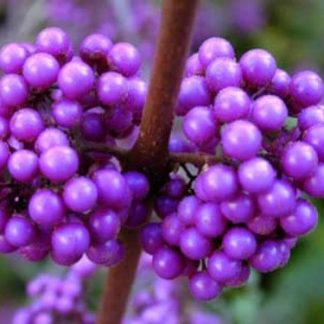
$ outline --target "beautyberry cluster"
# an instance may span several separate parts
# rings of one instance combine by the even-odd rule
[[[275,59],[268,51],[261,49],[249,50],[237,61],[232,45],[226,39],[212,38],[207,40],[200,46],[199,51],[188,59],[176,109],[178,116],[182,117],[182,130],[191,145],[185,145],[184,141],[173,139],[170,149],[179,152],[195,152],[196,159],[192,162],[197,165],[197,155],[201,160],[196,169],[190,163],[190,154],[183,154],[189,159],[183,169],[198,171],[187,185],[176,178],[168,185],[167,196],[163,191],[157,199],[157,213],[162,220],[148,225],[143,229],[141,237],[145,251],[153,255],[153,265],[157,275],[170,280],[182,275],[189,277],[189,286],[193,296],[201,300],[208,300],[218,297],[224,288],[240,286],[247,281],[251,268],[263,273],[270,272],[282,267],[287,263],[298,238],[309,233],[316,227],[318,214],[309,197],[324,198],[324,108],[321,104],[324,92],[323,80],[313,71],[302,71],[291,76],[277,66]]]
[[[186,292],[181,281],[173,280],[167,280],[157,277],[154,272],[152,266],[152,256],[143,253],[138,270],[138,275],[135,284],[134,292],[131,298],[129,310],[122,324],[160,324],[165,323],[176,324],[180,323],[197,324],[219,324],[223,322],[219,315],[207,311],[202,307],[197,306]]]
[[[121,167],[117,159],[110,155],[95,152],[94,143],[108,144],[113,147],[127,144],[127,139],[131,139],[139,124],[146,95],[146,84],[139,76],[141,61],[139,51],[129,43],[114,43],[102,34],[94,34],[85,38],[78,51],[73,51],[71,43],[66,33],[61,29],[53,27],[42,30],[38,35],[34,44],[12,43],[0,48],[0,67],[3,72],[0,82],[0,194],[1,198],[0,213],[0,250],[3,254],[17,251],[30,261],[38,261],[50,254],[55,262],[61,265],[70,265],[76,262],[85,254],[95,263],[109,266],[119,261],[123,255],[123,247],[116,239],[122,225],[134,226],[128,218],[130,208],[137,218],[146,217],[146,206],[144,201],[149,189],[148,181],[142,174],[135,172],[121,173]]]
[[[52,275],[47,273],[41,274],[32,280],[27,287],[27,296],[33,300],[29,305],[16,311],[12,324],[47,324],[68,322],[73,323],[91,324],[95,323],[95,315],[88,311],[84,300],[87,280],[96,270],[96,266],[85,257],[84,257],[68,270],[64,275],[58,276]]]

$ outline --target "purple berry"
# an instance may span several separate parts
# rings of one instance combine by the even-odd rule
[[[46,53],[37,53],[27,58],[24,64],[23,69],[23,75],[28,84],[32,87],[40,89],[45,89],[49,87],[56,82],[60,67],[56,59],[52,56]]]
[[[304,107],[314,105],[319,103],[323,97],[324,93],[324,85],[322,80],[319,75],[313,72],[309,71],[303,71],[293,75],[290,86],[290,93],[293,98],[296,102]]]
[[[53,182],[63,182],[67,180],[73,176],[77,172],[79,165],[79,159],[76,151],[69,147],[65,146],[55,146],[42,153],[39,160],[39,166],[41,171],[44,176]]]
[[[225,126],[226,127],[222,130],[221,139],[222,145],[225,153],[229,156],[235,159],[243,160],[247,160],[255,157],[261,148],[262,137],[261,133],[257,127],[249,121],[241,120],[237,120]],[[241,144],[244,143],[244,145]]]
[[[215,281],[220,282],[224,282],[235,279],[238,276],[242,269],[241,262],[230,257],[225,253],[221,251],[215,251],[211,256],[208,261],[208,273]]]
[[[254,101],[252,108],[251,118],[254,123],[262,130],[267,132],[278,131],[285,125],[288,114],[288,110],[285,104],[279,97],[271,95],[267,95],[261,97]]]
[[[219,58],[208,65],[206,72],[206,81],[208,86],[213,92],[217,92],[227,87],[240,87],[242,80],[242,76],[241,69],[238,63],[231,59],[227,58]]]
[[[271,54],[265,50],[261,49],[254,49],[247,52],[241,57],[240,62],[240,66],[242,70],[243,77],[249,86],[256,87],[261,87],[265,86],[270,83],[275,74],[277,68],[275,60]]]
[[[214,299],[218,297],[221,293],[222,289],[220,285],[212,279],[208,273],[206,272],[201,272],[194,275],[190,278],[190,283],[189,285],[191,293],[193,297],[199,300],[206,301]]]
[[[300,198],[296,203],[296,207],[293,213],[280,219],[280,224],[283,229],[288,235],[293,236],[300,236],[305,235],[312,231],[316,227],[318,220],[318,214],[316,208],[309,202]]]
[[[181,233],[180,240],[179,245],[180,243],[180,248],[183,254],[188,258],[192,260],[199,260],[208,257],[212,251],[213,245],[211,239],[207,238],[200,233],[197,229],[193,228],[188,228]]]
[[[72,211],[81,213],[86,212],[94,208],[96,204],[98,196],[97,188],[93,181],[86,177],[77,177],[79,178],[74,178],[70,180],[64,185],[63,198],[66,205]]]
[[[228,231],[224,236],[223,241],[223,247],[226,254],[234,259],[239,260],[245,260],[251,257],[255,252],[257,245],[256,239],[254,235],[248,230],[244,228],[234,227]]]
[[[154,269],[159,276],[164,279],[173,279],[181,275],[182,271],[184,270],[185,264],[183,256],[176,250],[172,248],[168,247],[161,248],[154,254],[152,262]]]

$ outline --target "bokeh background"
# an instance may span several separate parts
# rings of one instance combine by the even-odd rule
[[[278,65],[292,72],[300,69],[311,68],[324,76],[324,0],[202,0],[193,38],[192,51],[196,50],[202,41],[211,36],[224,36],[232,42],[237,50],[238,56],[246,50],[255,47],[262,47],[271,51],[277,59]],[[159,22],[160,1],[143,0],[0,0],[0,45],[13,41],[32,41],[39,30],[46,26],[60,26],[68,32],[75,46],[89,33],[100,32],[109,36],[115,41],[126,40],[137,45],[142,52],[146,74],[149,75]],[[324,323],[324,222],[321,221],[316,231],[298,243],[289,263],[284,269],[265,276],[253,274],[245,287],[227,292],[217,301],[200,306],[215,314],[215,323],[261,323],[288,323],[301,324]],[[27,302],[24,285],[37,273],[48,271],[59,274],[66,270],[55,266],[48,261],[38,264],[31,264],[16,257],[0,256],[0,323],[10,322],[13,310]],[[88,302],[91,308],[97,308],[103,274],[100,270],[89,286]],[[317,201],[320,214],[324,214],[324,202]]]

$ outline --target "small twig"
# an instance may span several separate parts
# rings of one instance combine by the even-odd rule
[[[187,176],[190,180],[195,179],[195,176],[193,175],[192,174],[188,168],[186,164],[181,164],[181,168],[183,169]]]
[[[80,147],[81,151],[91,153],[102,153],[109,154],[114,156],[120,160],[125,160],[127,157],[128,151],[116,146],[111,146],[103,143],[91,142],[85,142],[80,144]]]
[[[228,158],[224,157],[218,157],[215,155],[213,155],[205,153],[174,153],[170,154],[169,159],[171,164],[175,164],[176,163],[182,165],[187,163],[188,164],[192,164],[198,167],[202,167],[207,164],[208,165],[219,163],[230,164],[230,160]]]

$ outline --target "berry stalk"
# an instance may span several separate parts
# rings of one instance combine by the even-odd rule
[[[142,170],[149,177],[153,191],[159,188],[168,171],[168,144],[173,122],[175,105],[190,44],[190,38],[197,6],[199,0],[164,0],[163,4],[161,28],[159,35],[147,102],[144,109],[139,138],[129,155],[129,160],[127,164],[128,169]],[[104,291],[101,309],[98,318],[98,324],[112,324],[121,323],[133,282],[140,254],[140,246],[137,232],[126,231],[122,233],[126,251],[124,261],[109,271]]]

